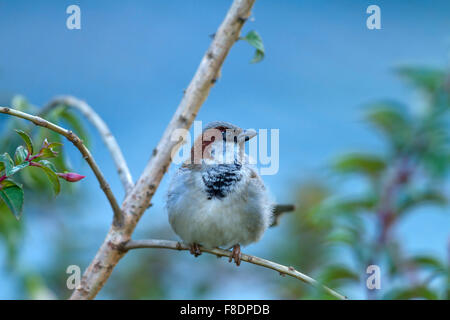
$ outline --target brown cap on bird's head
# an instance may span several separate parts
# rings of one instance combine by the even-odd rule
[[[244,130],[239,127],[227,122],[221,121],[215,121],[207,124],[204,128],[201,135],[197,137],[191,150],[191,164],[201,164],[202,160],[206,158],[212,159],[211,152],[211,148],[214,141],[242,143],[247,141],[256,135],[256,131],[252,130]]]

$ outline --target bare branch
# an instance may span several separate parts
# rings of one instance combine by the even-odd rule
[[[120,249],[122,244],[129,241],[136,226],[142,215],[149,206],[150,202],[171,162],[171,154],[179,148],[179,141],[173,141],[171,136],[175,129],[189,128],[194,120],[201,106],[206,99],[212,86],[216,81],[224,61],[229,51],[238,38],[242,27],[249,15],[255,0],[234,0],[224,20],[218,29],[210,46],[204,56],[175,113],[157,146],[153,151],[153,155],[136,184],[123,203],[123,209],[125,222],[122,228],[111,228],[93,260],[83,275],[80,287],[76,289],[70,299],[93,299],[109,277],[112,271],[124,254]]]
[[[100,184],[100,186],[109,201],[114,213],[114,225],[119,226],[123,224],[123,217],[122,212],[117,202],[117,201],[101,171],[90,152],[83,143],[82,141],[75,133],[50,122],[40,117],[31,115],[17,110],[6,107],[0,107],[0,113],[6,114],[30,121],[36,125],[49,129],[65,137],[75,145],[91,168]]]
[[[59,96],[50,101],[39,114],[40,117],[45,117],[51,110],[60,105],[64,105],[75,109],[81,112],[82,115],[96,128],[109,151],[112,157],[118,172],[121,181],[126,193],[128,194],[134,186],[133,180],[127,164],[122,152],[115,138],[106,124],[100,116],[95,112],[93,108],[84,101],[71,96]]]
[[[282,275],[286,274],[325,291],[337,299],[345,300],[347,297],[338,293],[335,291],[321,284],[314,279],[296,270],[292,267],[288,267],[268,260],[241,253],[241,261],[243,261],[257,265],[277,271]],[[124,245],[124,250],[128,250],[142,248],[162,248],[176,250],[189,250],[188,246],[179,242],[167,240],[162,240],[150,239],[148,240],[132,240]],[[219,248],[209,249],[201,247],[201,251],[206,252],[221,257],[230,257],[232,252],[220,249]]]

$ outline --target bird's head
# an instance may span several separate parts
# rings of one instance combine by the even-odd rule
[[[215,121],[207,124],[204,128],[201,135],[197,138],[191,151],[191,159],[193,159],[196,164],[201,163],[201,159],[212,161],[217,163],[222,161],[223,163],[232,162],[235,160],[241,161],[245,151],[245,142],[249,140],[257,135],[256,131],[251,129],[245,130],[228,122],[220,121]]]

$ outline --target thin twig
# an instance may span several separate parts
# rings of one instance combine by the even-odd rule
[[[40,112],[37,116],[44,117],[53,109],[61,105],[73,108],[81,112],[82,115],[96,128],[109,151],[112,157],[118,172],[121,181],[126,193],[128,194],[134,186],[133,180],[129,169],[122,152],[115,138],[102,118],[95,112],[93,108],[84,101],[72,96],[58,96],[51,100]]]
[[[338,293],[335,291],[321,284],[316,280],[296,270],[292,267],[288,267],[271,261],[254,256],[241,253],[241,260],[250,263],[274,270],[278,272],[282,275],[286,274],[325,291],[337,299],[345,300],[347,297]],[[124,245],[124,250],[128,250],[142,248],[162,248],[176,250],[189,250],[188,246],[182,243],[175,241],[165,240],[149,239],[147,240],[131,240]],[[201,247],[201,251],[206,252],[221,257],[230,257],[232,252],[218,248],[210,249]]]
[[[122,212],[117,202],[117,201],[101,171],[90,152],[77,135],[71,131],[50,122],[40,117],[36,116],[6,107],[0,107],[0,113],[6,114],[30,121],[36,125],[49,129],[65,137],[74,144],[75,147],[79,150],[83,157],[89,165],[94,173],[113,210],[114,214],[114,219],[113,223],[117,226],[123,225],[123,217]]]

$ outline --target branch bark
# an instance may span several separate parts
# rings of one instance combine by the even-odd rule
[[[189,129],[201,106],[206,99],[212,86],[216,81],[223,63],[229,51],[238,38],[242,27],[249,16],[255,0],[234,0],[224,20],[217,31],[211,44],[204,56],[175,113],[164,133],[144,171],[134,187],[126,197],[122,205],[122,209],[124,213],[124,225],[119,227],[113,225],[93,260],[86,270],[81,281],[80,287],[76,289],[70,299],[93,299],[102,287],[119,261],[125,253],[122,246],[129,241],[136,226],[142,215],[150,204],[150,202],[170,164],[172,151],[176,151],[179,146],[178,141],[172,141],[171,136],[173,131],[180,128]]]
[[[71,131],[50,122],[40,117],[32,115],[13,109],[6,107],[0,107],[0,113],[6,114],[30,121],[36,125],[49,129],[65,137],[74,144],[74,145],[80,152],[94,173],[113,210],[114,214],[113,225],[119,226],[123,224],[123,217],[122,212],[114,195],[111,190],[109,185],[104,177],[104,176],[90,152],[77,135]]]
[[[254,256],[241,253],[241,261],[243,261],[257,265],[277,271],[282,275],[286,274],[327,292],[334,297],[341,300],[347,299],[348,298],[321,284],[314,279],[296,270],[292,267],[288,267],[271,261]],[[162,240],[151,239],[147,240],[132,240],[124,245],[124,250],[128,251],[129,250],[141,248],[160,248],[176,250],[189,250],[189,247],[179,242],[167,240]],[[218,257],[230,257],[232,252],[220,249],[219,248],[209,249],[201,247],[201,251],[215,255]]]
[[[44,117],[55,108],[62,105],[76,109],[96,128],[109,151],[112,157],[118,172],[122,184],[127,195],[130,192],[134,185],[133,179],[123,154],[115,138],[106,124],[100,116],[84,101],[71,96],[59,96],[50,101],[41,111],[39,114],[40,117]]]

